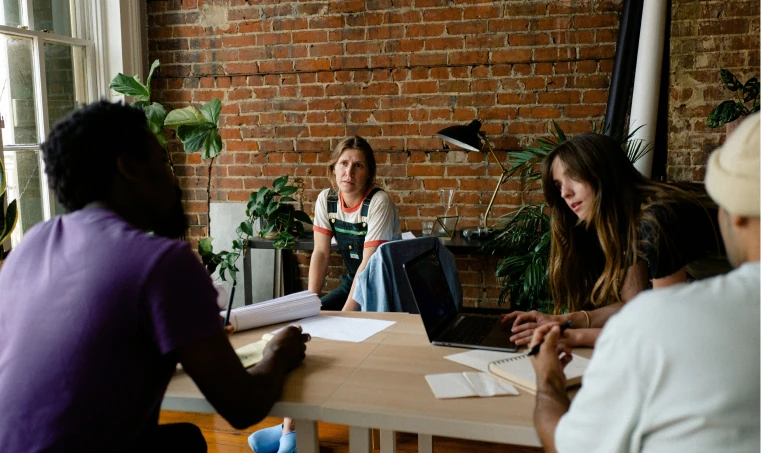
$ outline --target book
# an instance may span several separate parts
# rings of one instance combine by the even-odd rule
[[[488,364],[488,371],[492,374],[519,386],[532,394],[536,394],[536,377],[532,363],[528,354],[516,354],[515,356],[493,361]],[[566,387],[569,388],[581,383],[583,375],[589,363],[589,359],[573,354],[571,362],[567,364],[564,370],[566,378]]]
[[[425,377],[434,395],[439,399],[443,399],[469,397],[488,397],[504,395],[519,395],[518,391],[511,385],[494,378],[486,373],[480,372],[463,372],[459,373],[447,373],[427,375]]]
[[[236,308],[231,310],[229,321],[237,332],[263,326],[316,316],[320,313],[321,303],[317,295],[308,291],[303,291],[262,302]],[[221,311],[220,316],[225,317],[227,311]]]
[[[268,333],[263,335],[262,339],[252,343],[250,343],[239,348],[235,349],[235,351],[245,369],[250,368],[262,360],[263,356],[263,351],[267,343],[274,336]]]

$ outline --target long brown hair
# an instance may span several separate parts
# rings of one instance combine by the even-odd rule
[[[660,231],[660,224],[649,207],[660,205],[673,214],[675,203],[686,200],[702,206],[702,201],[688,191],[646,179],[636,170],[619,143],[606,136],[593,133],[583,133],[557,146],[544,160],[542,166],[543,191],[552,215],[551,228],[552,234],[549,270],[550,291],[555,303],[555,313],[598,307],[621,301],[620,293],[626,278],[628,268],[642,258],[640,252],[639,225],[644,223],[655,231]],[[581,222],[562,197],[552,178],[551,167],[556,158],[561,160],[569,176],[589,184],[594,194],[592,213],[587,221]],[[661,242],[670,240],[666,235],[660,235]]]
[[[335,176],[333,173],[335,166],[341,155],[346,149],[354,149],[360,151],[363,155],[367,164],[368,176],[364,189],[366,191],[375,184],[376,172],[376,163],[373,150],[367,141],[363,138],[359,136],[352,136],[344,139],[339,143],[331,154],[326,174],[332,186],[335,190],[336,186]]]

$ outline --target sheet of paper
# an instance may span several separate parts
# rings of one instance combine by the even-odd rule
[[[464,352],[446,356],[444,358],[478,370],[484,372],[488,372],[488,363],[495,361],[518,356],[525,354],[526,353],[510,353],[475,349]]]
[[[302,326],[303,333],[308,333],[313,337],[317,337],[332,340],[355,342],[361,342],[392,325],[396,323],[394,321],[376,320],[372,319],[331,316],[319,316],[302,319],[291,324]]]
[[[519,393],[515,387],[510,384],[495,378],[485,373],[477,372],[465,372],[461,373],[448,373],[428,375],[424,376],[435,396],[440,399],[444,399],[468,397],[488,397],[504,395],[518,395]]]
[[[404,239],[413,239],[417,237],[411,232],[402,232],[401,238]]]

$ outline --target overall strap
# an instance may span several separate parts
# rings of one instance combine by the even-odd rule
[[[329,219],[335,219],[337,214],[338,205],[339,199],[338,193],[336,189],[331,189],[328,194],[327,199],[327,211]],[[331,221],[331,222],[332,225],[335,222]]]
[[[361,210],[361,217],[363,222],[366,223],[372,198],[377,192],[382,191],[382,189],[377,187],[372,189],[364,200]]]

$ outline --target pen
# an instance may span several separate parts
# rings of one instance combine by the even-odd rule
[[[229,295],[226,313],[223,326],[227,326],[229,323],[230,317],[235,291],[236,283],[238,282],[234,282]]]
[[[542,344],[544,340],[542,340],[542,341],[533,347],[527,355],[527,356],[531,356],[536,355],[539,351]],[[560,332],[561,336],[562,334],[565,330],[571,326],[572,322],[571,320],[568,320],[560,326]]]

